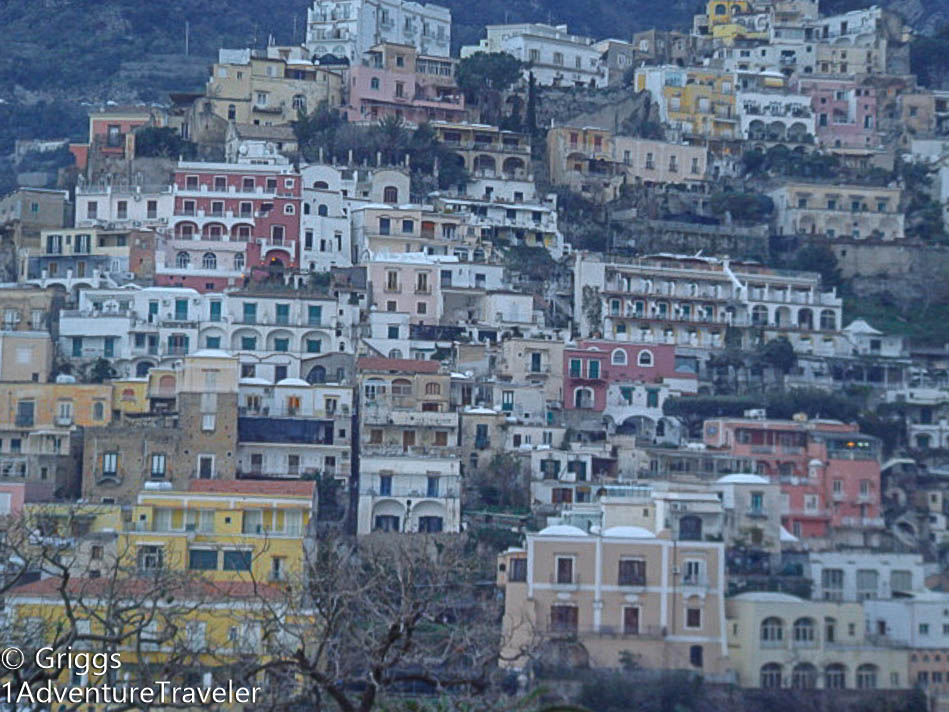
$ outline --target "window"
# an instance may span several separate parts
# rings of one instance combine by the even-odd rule
[[[825,669],[825,689],[845,689],[846,685],[846,668],[841,664],[830,664]]]
[[[380,495],[385,496],[392,496],[392,475],[380,475]]]
[[[248,550],[227,550],[223,552],[223,570],[228,571],[249,571],[251,567],[252,552]]]
[[[702,609],[698,608],[690,608],[692,607],[686,609],[686,620],[685,627],[697,629],[702,627]]]
[[[426,497],[439,497],[439,476],[427,476],[427,482]]]
[[[103,476],[115,476],[117,472],[118,452],[105,452],[102,457],[102,472]]]
[[[274,338],[274,351],[281,352],[285,352],[289,351],[289,338]]]
[[[417,302],[416,314],[423,315],[427,313],[427,304],[424,302]]]
[[[625,350],[621,349],[617,349],[612,352],[611,359],[611,364],[625,366],[627,363],[627,355]]]
[[[87,219],[93,220],[97,219],[97,202],[93,201],[89,201],[86,206],[87,210]]]
[[[199,456],[198,465],[198,477],[201,479],[211,479],[214,475],[214,455],[203,455]]]
[[[760,628],[760,638],[762,647],[781,647],[783,642],[784,623],[780,618],[774,617],[770,617],[762,621]]]
[[[441,385],[438,383],[431,382],[426,384],[425,389],[425,395],[441,395]]]
[[[760,687],[764,689],[775,689],[782,687],[782,669],[780,665],[776,663],[768,663],[761,667],[760,672]]]
[[[647,350],[639,351],[637,362],[638,366],[643,367],[651,367],[653,364],[653,357],[651,352]]]
[[[370,88],[373,90],[378,90],[380,87],[380,81],[378,77],[372,77],[370,80]]]
[[[218,563],[218,556],[216,550],[198,549],[189,549],[189,570],[216,570]]]
[[[202,259],[202,268],[206,270],[215,270],[217,267],[217,259],[215,253],[206,253]]]
[[[581,378],[582,361],[579,359],[570,359],[569,366],[569,373],[570,377],[575,378]]]
[[[905,570],[892,570],[890,576],[890,584],[891,592],[909,592],[913,590],[912,579],[912,575],[911,571]]]
[[[703,657],[703,647],[700,645],[690,646],[690,664],[695,667],[702,667],[704,663]]]
[[[321,339],[306,339],[306,353],[321,353]]]
[[[588,363],[588,377],[591,379],[599,379],[600,375],[600,360],[589,360]]]
[[[151,465],[150,476],[157,479],[164,478],[166,473],[166,459],[164,454],[153,454],[151,458]]]
[[[508,574],[508,582],[526,582],[527,576],[527,559],[523,557],[510,559],[510,568]]]
[[[385,186],[383,193],[383,202],[391,204],[395,204],[398,203],[398,188],[394,186]]]
[[[840,601],[843,597],[843,585],[844,573],[842,569],[824,569],[821,573],[821,578],[824,600],[833,600]]]
[[[618,585],[623,586],[629,586],[633,585],[642,586],[646,585],[646,564],[644,560],[634,559],[624,559],[619,561],[618,568]]]
[[[793,626],[793,639],[796,646],[805,647],[813,646],[815,642],[815,624],[812,618],[801,618],[796,620]]]
[[[573,569],[574,561],[572,557],[557,557],[556,562],[556,583],[561,584],[570,584],[574,582],[574,578]]]
[[[878,594],[878,585],[879,575],[876,570],[858,570],[856,575],[857,581],[857,600],[875,599]]]
[[[163,568],[163,552],[160,546],[149,545],[139,547],[138,552],[138,568],[143,572],[149,572],[158,571]]]
[[[551,623],[551,631],[555,632],[570,633],[576,633],[578,630],[578,608],[575,606],[563,605],[552,605],[550,609]]]
[[[869,664],[864,664],[857,667],[856,678],[856,684],[858,689],[877,689],[877,679],[878,669],[875,665]]]

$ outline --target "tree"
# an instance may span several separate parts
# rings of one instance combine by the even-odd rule
[[[537,93],[536,80],[533,72],[531,70],[528,77],[528,95],[525,119],[524,124],[524,131],[533,137],[537,131],[537,120],[536,116],[537,108]]]
[[[183,139],[177,130],[166,127],[155,127],[149,126],[138,129],[135,133],[135,154],[137,158],[149,157],[172,158],[176,159],[180,157],[187,159],[192,158],[196,155],[196,148],[194,143]]]
[[[758,193],[720,192],[712,195],[710,199],[710,208],[714,215],[723,216],[728,212],[733,220],[758,223],[764,221],[773,213],[774,207],[773,202],[768,196]]]
[[[777,371],[781,374],[781,385],[783,389],[784,379],[797,363],[796,354],[792,345],[786,336],[781,336],[762,344],[759,348],[757,356],[759,361]]]
[[[806,245],[797,251],[788,266],[792,269],[820,273],[822,285],[826,289],[842,287],[844,282],[837,257],[833,250],[825,245]]]
[[[305,159],[312,162],[319,160],[321,148],[323,152],[323,160],[329,162],[337,153],[337,132],[345,123],[344,116],[336,109],[330,108],[327,102],[322,102],[309,113],[300,111],[297,118],[293,123],[293,128],[301,151]]]
[[[557,268],[557,264],[545,247],[516,245],[507,250],[505,254],[505,267],[509,270],[525,276],[532,280],[541,281],[548,279]]]
[[[314,543],[299,589],[286,596],[279,614],[269,617],[264,635],[272,642],[273,658],[245,672],[249,679],[261,674],[299,679],[303,684],[288,688],[282,702],[287,707],[333,709],[342,712],[369,712],[395,704],[399,695],[410,692],[452,696],[452,701],[483,700],[498,691],[498,604],[492,586],[482,588],[478,582],[490,574],[469,551],[465,536],[397,536],[371,535],[357,540],[330,532]]]
[[[456,77],[456,81],[465,94],[468,103],[477,107],[481,121],[497,125],[502,120],[501,99],[502,93],[518,81],[524,64],[509,54],[478,52],[460,60]]]
[[[394,114],[386,114],[378,123],[373,126],[373,137],[385,164],[394,165],[401,163],[404,159],[409,145],[409,137],[402,117]]]
[[[108,360],[100,357],[92,364],[89,373],[88,379],[90,383],[103,383],[114,378],[116,373]]]

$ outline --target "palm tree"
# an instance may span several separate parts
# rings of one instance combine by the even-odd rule
[[[375,141],[385,163],[392,165],[402,161],[407,150],[408,134],[402,117],[398,115],[388,114],[381,119],[374,127]]]

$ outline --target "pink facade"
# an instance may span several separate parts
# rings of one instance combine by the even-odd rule
[[[800,93],[811,97],[811,104],[816,117],[816,132],[820,145],[827,148],[862,148],[875,147],[880,143],[877,131],[877,109],[876,88],[859,85],[853,80],[841,79],[806,78],[799,81],[798,89]]]
[[[295,269],[299,263],[300,224],[302,184],[300,175],[275,168],[263,171],[257,166],[230,164],[191,164],[180,164],[174,179],[175,205],[171,226],[174,232],[174,253],[166,254],[165,265],[171,272],[157,271],[156,283],[188,286],[205,291],[213,288],[206,286],[226,281],[237,273],[260,279],[274,270]]]
[[[441,314],[440,264],[433,262],[398,262],[380,261],[369,264],[369,277],[371,286],[373,303],[377,310],[383,311],[407,313],[413,324],[438,325]]]
[[[668,379],[679,379],[696,380],[696,374],[676,371],[676,361],[675,346],[666,344],[639,344],[595,340],[579,341],[576,347],[564,349],[563,366],[565,408],[570,409],[589,409],[602,412],[607,406],[607,392],[610,384],[661,383]]]
[[[880,503],[880,445],[877,439],[859,433],[856,426],[836,422],[806,421],[802,422],[748,419],[708,419],[704,425],[704,440],[707,447],[728,451],[734,456],[747,459],[753,463],[756,473],[780,482],[786,508],[782,515],[782,524],[798,537],[825,537],[831,527],[872,528],[882,526]]]

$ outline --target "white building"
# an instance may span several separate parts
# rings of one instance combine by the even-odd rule
[[[326,54],[347,58],[352,62],[358,62],[371,47],[384,42],[413,45],[420,54],[437,57],[449,57],[451,33],[451,13],[448,8],[433,4],[424,4],[402,0],[315,0],[307,15],[306,47],[317,59]]]
[[[944,592],[926,591],[916,591],[910,597],[887,600],[866,600],[863,605],[866,621],[867,632],[881,641],[888,641],[913,648],[949,649],[949,594]]]
[[[811,553],[809,557],[809,577],[813,582],[812,598],[816,600],[847,601],[865,601],[873,599],[892,599],[897,594],[907,594],[924,590],[924,572],[922,554],[885,553],[858,551],[829,552]]]
[[[75,227],[101,227],[111,229],[163,228],[167,226],[174,209],[174,197],[171,184],[159,186],[149,186],[135,185],[128,186],[91,184],[84,184],[81,180],[76,189]]]
[[[811,98],[807,96],[774,92],[757,92],[739,91],[736,98],[736,106],[740,124],[741,134],[746,140],[772,142],[814,142],[815,130],[815,118],[811,105]]]
[[[504,52],[529,65],[524,71],[525,78],[532,72],[537,84],[547,86],[586,86],[605,87],[608,81],[607,72],[601,61],[601,52],[592,38],[569,34],[566,25],[553,26],[539,23],[502,24],[486,26],[487,36],[476,45],[465,46],[460,49],[463,58],[479,52],[493,53]]]
[[[297,152],[298,144],[293,129],[290,125],[270,126],[265,125],[241,124],[229,122],[225,142],[225,156],[228,163],[263,165],[289,165],[291,156]]]

